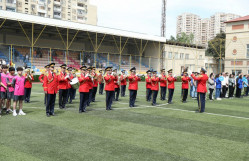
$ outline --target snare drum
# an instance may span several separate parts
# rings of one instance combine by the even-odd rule
[[[74,78],[70,81],[70,85],[73,87],[71,88],[78,89],[80,85],[79,82],[78,78]]]

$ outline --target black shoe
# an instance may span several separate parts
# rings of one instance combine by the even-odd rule
[[[45,115],[48,117],[50,117],[50,114],[48,113]]]
[[[58,107],[61,109],[63,109],[63,107],[61,106]]]
[[[6,114],[9,114],[11,112],[8,110],[7,109]]]
[[[79,112],[80,113],[82,113],[81,109]]]
[[[131,105],[128,107],[132,108],[134,106]]]
[[[172,102],[168,102],[168,104],[174,104]]]
[[[72,104],[72,101],[70,101],[69,104]]]
[[[86,112],[86,110],[81,111],[84,112]]]
[[[182,103],[188,103],[186,101],[182,101]]]
[[[111,107],[109,110],[113,110]]]
[[[156,106],[157,105],[152,103],[152,106]]]
[[[53,113],[49,114],[52,116],[55,116],[55,114]]]

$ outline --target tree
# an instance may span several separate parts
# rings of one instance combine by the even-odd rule
[[[189,35],[188,36],[185,32],[181,32],[183,33],[177,35],[176,38],[173,36],[170,37],[169,41],[181,43],[188,44],[193,44],[194,38],[194,34],[192,33]]]
[[[222,32],[218,34],[217,33],[216,37],[208,42],[208,47],[206,51],[206,56],[213,56],[215,58],[224,58],[225,56],[225,46],[226,34],[223,32]]]

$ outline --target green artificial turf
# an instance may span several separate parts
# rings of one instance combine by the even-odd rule
[[[181,84],[177,82],[172,104],[168,106],[167,101],[160,101],[158,96],[157,103],[158,107],[152,107],[150,103],[145,101],[145,84],[140,82],[136,105],[138,106],[132,109],[128,107],[129,93],[127,89],[126,98],[120,97],[120,102],[114,102],[113,106],[114,111],[105,111],[105,95],[97,95],[96,102],[91,104],[87,109],[87,113],[78,114],[79,98],[78,91],[73,104],[68,104],[67,109],[63,110],[58,109],[58,95],[56,102],[55,117],[46,117],[43,101],[44,97],[43,90],[40,84],[34,84],[31,96],[31,103],[24,105],[24,111],[28,115],[15,117],[3,114],[0,120],[0,160],[3,161],[27,161],[46,160],[50,161],[87,160],[103,160],[110,161],[114,160],[123,161],[131,160],[152,161],[162,160],[177,161],[181,160],[220,161],[249,161],[249,97],[245,97],[241,99],[224,99],[221,101],[206,101],[206,113],[201,114],[193,112],[197,109],[197,101],[191,98],[188,99],[186,104],[181,103],[180,88]]]

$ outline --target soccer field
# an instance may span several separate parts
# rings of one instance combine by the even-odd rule
[[[0,119],[0,161],[11,161],[16,160],[29,161],[44,160],[48,161],[87,160],[104,160],[108,161],[117,160],[138,160],[145,161],[164,160],[176,161],[183,160],[218,161],[249,161],[249,98],[237,99],[225,99],[221,101],[206,101],[206,113],[197,113],[193,112],[197,109],[197,101],[190,98],[189,97],[186,104],[181,103],[180,83],[177,83],[172,105],[168,105],[166,101],[161,101],[157,99],[158,106],[154,107],[149,103],[145,101],[145,83],[139,83],[139,89],[135,108],[129,108],[128,96],[129,92],[127,91],[125,99],[121,97],[119,102],[114,102],[113,106],[114,111],[105,111],[105,95],[97,95],[96,102],[91,104],[87,109],[87,113],[78,114],[79,98],[78,92],[73,104],[69,104],[65,110],[58,109],[58,93],[56,102],[55,117],[46,117],[45,111],[45,107],[43,103],[44,96],[41,84],[37,84],[33,86],[31,97],[31,103],[24,105],[24,111],[28,115],[14,117],[11,115],[3,115]]]

